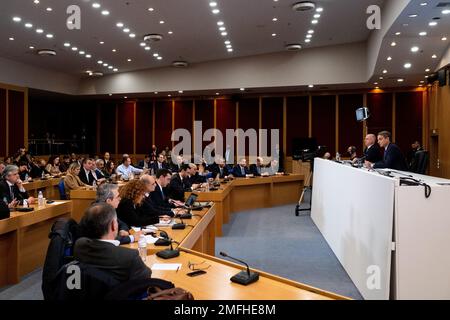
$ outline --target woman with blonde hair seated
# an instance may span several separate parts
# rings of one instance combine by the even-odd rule
[[[78,175],[79,175],[81,166],[76,162],[75,162],[71,164],[70,165],[64,178],[64,186],[66,194],[68,199],[70,199],[70,192],[73,190],[82,189],[80,188],[91,187],[81,181]]]

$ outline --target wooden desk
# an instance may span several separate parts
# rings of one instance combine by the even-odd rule
[[[230,282],[232,276],[245,268],[239,265],[221,259],[185,249],[183,249],[179,257],[168,260],[161,259],[154,255],[147,257],[146,264],[150,267],[155,263],[181,263],[182,265],[179,271],[166,271],[158,270],[152,271],[152,277],[162,279],[173,282],[176,286],[187,290],[191,292],[196,300],[315,300],[348,299],[342,296],[325,291],[300,283],[260,271],[260,280],[248,286],[244,286]],[[196,277],[189,277],[185,274],[191,271],[188,267],[189,262],[196,263],[200,263],[205,261],[205,265],[212,265],[207,270],[206,274]]]
[[[206,208],[201,211],[193,211],[193,214],[198,215],[190,219],[183,220],[184,223],[194,227],[187,226],[185,230],[173,230],[170,228],[161,227],[160,229],[166,231],[171,239],[179,243],[182,247],[191,249],[214,256],[215,254],[215,229],[216,205],[214,205],[210,208]],[[162,246],[156,246],[153,244],[148,244],[148,254],[151,255],[157,252],[169,248]],[[138,249],[138,243],[136,242],[125,246],[134,249]],[[174,244],[174,248],[178,245]]]
[[[254,178],[237,178],[230,182],[221,185],[219,190],[207,192],[198,191],[194,191],[198,196],[197,201],[211,201],[215,202],[217,206],[216,231],[216,236],[222,236],[222,223],[229,223],[230,213],[254,209],[278,206],[296,203],[300,197],[304,182],[304,175],[291,174],[287,176],[256,177]],[[185,196],[186,198],[191,194],[186,192]]]
[[[69,218],[72,207],[71,201],[59,201],[54,204],[48,205],[38,208],[37,205],[33,206],[36,210],[26,213],[12,212],[9,219],[0,220],[0,287],[5,285],[19,283],[20,277],[30,272],[43,265],[49,242],[48,235],[52,225],[59,218]]]
[[[35,179],[31,182],[24,182],[23,185],[25,189],[29,194],[29,195],[37,198],[39,191],[42,191],[45,198],[55,200],[60,199],[60,195],[58,185],[62,178],[52,178],[45,180]]]

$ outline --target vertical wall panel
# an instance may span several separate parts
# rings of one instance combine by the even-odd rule
[[[23,92],[11,90],[8,90],[9,112],[8,122],[9,128],[9,153],[14,154],[19,148],[24,146],[24,102],[25,97]]]
[[[6,125],[7,121],[6,116],[6,90],[4,89],[0,89],[0,157],[6,157]]]
[[[101,116],[100,123],[100,152],[102,153],[106,152],[115,153],[115,137],[116,115],[116,102],[108,102],[100,104],[100,118]]]
[[[328,96],[313,96],[312,101],[312,136],[316,138],[318,145],[322,146],[326,146],[328,151],[333,155],[336,151],[335,149],[336,123],[336,95],[330,95]]]
[[[270,145],[279,144],[280,150],[283,150],[283,97],[276,97],[274,98],[262,98],[262,129],[267,129],[267,133],[268,137],[267,142],[269,155],[271,155]],[[277,129],[280,131],[278,133],[279,137],[278,141],[271,142],[271,129]],[[264,141],[261,142],[264,143]]]
[[[287,126],[286,130],[287,134],[287,139],[286,141],[287,145],[286,150],[287,156],[292,156],[293,140],[300,138],[307,138],[309,135],[309,96],[303,96],[299,97],[287,97]]]
[[[196,100],[195,103],[195,121],[202,121],[202,134],[207,130],[213,128],[214,128],[214,100],[210,99],[212,100]],[[210,143],[208,142],[203,142],[202,148],[203,148]]]
[[[193,101],[189,100],[187,101],[181,100],[175,102],[175,124],[174,128],[175,130],[179,128],[181,129],[185,129],[189,131],[191,135],[191,149],[192,147],[193,136],[194,138],[193,131]],[[180,143],[181,142],[175,142],[175,144]]]
[[[172,101],[157,101],[155,105],[155,142],[158,149],[160,151],[164,149],[167,146],[171,147],[172,121]]]
[[[134,123],[134,102],[125,102],[118,104],[118,128],[119,126],[118,135],[118,153],[121,154],[126,153],[131,154],[133,153]]]
[[[350,94],[348,95],[339,95],[339,152],[344,155],[350,145],[356,146],[358,155],[361,155],[363,151],[362,147],[363,145],[363,124],[356,121],[356,115],[355,110],[363,106],[363,94]]]
[[[405,92],[401,93],[396,93],[396,142],[403,152],[406,154],[411,147],[411,143],[417,140],[422,143],[422,131],[423,105],[422,100],[423,96],[423,92]]]
[[[231,129],[236,130],[236,102],[232,100],[224,99],[217,99],[216,102],[216,128],[222,132],[223,138],[223,147],[222,154],[224,154],[226,149],[227,145],[235,144],[235,138],[231,142],[226,140],[226,130]]]
[[[368,93],[367,96],[367,106],[370,110],[371,116],[367,121],[368,131],[369,135],[371,133],[376,134],[381,131],[386,130],[392,132],[392,103],[393,97],[392,93]]]
[[[249,99],[241,99],[239,102],[239,120],[238,127],[246,131],[249,129],[255,129],[258,138],[259,122],[259,98],[251,98]],[[249,140],[250,139],[246,138],[245,145],[245,155],[248,156],[250,155]],[[235,149],[237,154],[238,150],[237,145]],[[258,150],[258,144],[257,146],[257,152]],[[255,154],[250,156],[256,156]],[[236,160],[239,161],[239,159]]]
[[[153,126],[153,102],[152,101],[148,102],[138,102],[136,106],[136,152],[139,154],[149,154],[151,149],[152,144]]]

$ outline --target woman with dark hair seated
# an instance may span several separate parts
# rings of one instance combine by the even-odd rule
[[[117,214],[119,219],[127,224],[131,227],[141,227],[158,223],[159,221],[159,217],[146,214],[142,211],[142,206],[144,199],[146,191],[146,186],[144,182],[140,180],[133,180],[128,183],[120,190],[120,194],[121,200],[117,209]]]

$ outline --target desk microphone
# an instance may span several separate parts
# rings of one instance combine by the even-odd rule
[[[229,258],[245,265],[246,267],[246,271],[242,271],[230,278],[231,281],[242,285],[248,285],[259,280],[259,273],[255,272],[251,272],[248,264],[241,260],[234,258],[223,252],[220,252],[220,255],[224,257],[228,257]]]
[[[169,238],[168,240],[170,241],[170,248],[168,249],[163,250],[156,253],[157,256],[164,259],[169,259],[177,257],[180,255],[180,252],[178,248],[176,249],[173,248],[173,243],[177,243],[177,244],[179,243]]]
[[[182,230],[186,228],[186,223],[185,225],[181,217],[179,217],[179,218],[181,222],[182,223],[177,223],[172,226],[172,229],[175,230],[175,229]]]

